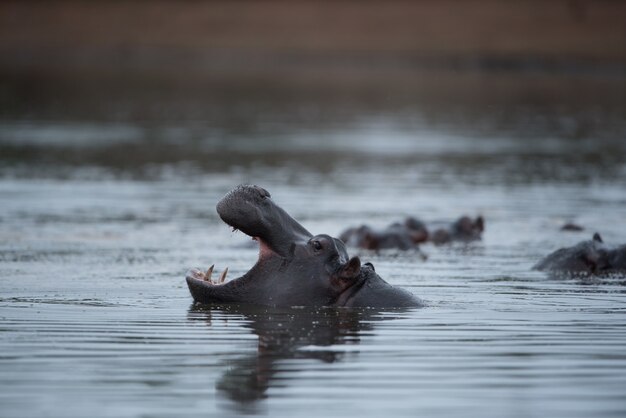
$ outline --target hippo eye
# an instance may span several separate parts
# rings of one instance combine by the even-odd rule
[[[322,245],[319,240],[315,240],[311,242],[312,245],[315,250],[318,251],[322,249]]]
[[[374,271],[375,271],[375,269],[372,263],[368,262],[363,265],[368,266]]]

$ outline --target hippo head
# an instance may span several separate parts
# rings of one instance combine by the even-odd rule
[[[416,244],[421,243],[427,241],[429,237],[429,233],[427,228],[424,222],[413,217],[407,217],[404,222],[404,226],[406,227],[409,232],[412,241]]]
[[[275,203],[266,190],[257,186],[240,186],[227,194],[217,205],[218,215],[231,227],[250,236],[259,243],[259,258],[254,266],[241,277],[226,282],[226,271],[216,280],[212,279],[212,267],[205,273],[199,270],[191,270],[187,275],[186,280],[194,300],[201,303],[246,303],[277,306],[369,306],[376,307],[419,306],[419,300],[406,291],[391,286],[374,273],[371,265],[362,266],[358,257],[349,257],[343,242],[327,235],[314,236]]]
[[[482,216],[478,216],[473,220],[467,216],[461,216],[452,226],[452,233],[457,240],[467,241],[480,240],[482,234],[484,230],[484,220]]]
[[[281,208],[273,202],[269,193],[263,188],[256,186],[240,186],[230,192],[218,202],[216,209],[221,219],[235,230],[239,230],[248,235],[259,242],[262,256],[273,252],[283,257],[287,256],[289,251],[294,243],[308,240],[312,235],[301,225],[292,218]]]
[[[340,235],[340,239],[348,245],[374,251],[389,249],[393,249],[408,250],[412,248],[416,248],[415,244],[421,239],[417,236],[421,233],[409,229],[404,225],[399,223],[395,223],[382,230],[376,230],[366,225],[363,225],[357,228],[351,228],[345,231]]]
[[[301,267],[303,275],[307,277],[307,290],[319,295],[324,295],[328,305],[337,301],[343,306],[352,295],[356,291],[363,285],[363,278],[360,274],[361,264],[359,257],[349,258],[344,243],[340,240],[324,234],[312,237],[305,243],[293,243],[291,258]]]
[[[537,270],[545,271],[556,274],[597,275],[607,272],[611,267],[610,252],[606,247],[600,235],[596,232],[591,240],[581,242],[574,246],[559,249],[550,254],[536,264],[533,268]]]

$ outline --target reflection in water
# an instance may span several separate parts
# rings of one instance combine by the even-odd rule
[[[213,315],[217,313],[237,316],[239,322],[243,314],[245,327],[258,337],[258,350],[252,356],[235,359],[217,383],[218,392],[237,404],[237,408],[250,409],[255,401],[266,398],[268,389],[279,384],[274,377],[280,369],[278,361],[292,359],[314,359],[329,363],[341,360],[345,352],[334,347],[338,345],[359,344],[361,333],[375,329],[373,322],[385,319],[393,319],[393,315],[381,315],[380,311],[367,309],[307,308],[273,308],[244,305],[219,305],[205,306],[194,304],[189,311],[189,320],[206,321],[207,326],[211,327]],[[388,312],[399,313],[403,310],[396,309]]]

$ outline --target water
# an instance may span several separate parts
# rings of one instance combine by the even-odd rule
[[[626,278],[552,279],[530,268],[541,257],[559,247],[587,239],[597,230],[610,245],[626,242],[626,149],[620,117],[624,108],[608,114],[593,108],[574,112],[556,110],[537,128],[539,110],[506,112],[495,119],[470,117],[444,123],[418,112],[369,112],[378,116],[328,120],[320,127],[261,116],[253,128],[243,131],[209,123],[161,123],[133,119],[84,121],[59,118],[5,118],[0,131],[0,410],[3,417],[321,416],[621,417],[626,415]],[[194,307],[183,277],[189,267],[228,266],[230,278],[247,272],[257,258],[257,248],[242,233],[234,233],[218,219],[213,206],[222,195],[239,183],[256,183],[270,190],[275,201],[313,232],[337,235],[347,226],[365,223],[380,227],[410,214],[431,221],[481,214],[487,219],[483,241],[468,245],[422,246],[426,261],[414,252],[359,253],[363,261],[373,261],[378,273],[392,284],[405,287],[427,301],[424,308],[399,311],[361,311],[322,309],[277,309],[237,306]],[[581,233],[558,231],[569,220],[586,227]],[[595,121],[590,131],[579,132],[580,120]],[[534,125],[532,134],[518,127]]]

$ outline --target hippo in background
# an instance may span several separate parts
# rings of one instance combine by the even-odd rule
[[[339,237],[346,245],[374,251],[389,249],[395,249],[404,251],[419,248],[419,244],[429,242],[439,245],[456,241],[469,242],[481,239],[484,228],[484,220],[481,215],[473,220],[467,216],[463,216],[450,225],[434,228],[430,231],[424,222],[413,217],[408,217],[402,223],[398,222],[392,224],[383,229],[378,230],[365,225],[349,228],[343,231]]]
[[[533,269],[546,272],[555,275],[599,276],[615,274],[626,275],[626,244],[615,248],[610,248],[604,244],[603,240],[599,234],[595,233],[591,240],[583,241],[571,247],[560,248],[544,258],[535,265]]]
[[[402,250],[408,250],[415,247],[408,234],[405,230],[398,228],[393,228],[389,227],[384,230],[376,230],[367,225],[360,226],[347,229],[340,234],[339,239],[344,242],[347,246],[361,248],[369,250],[391,249],[396,248]]]
[[[481,240],[484,229],[484,220],[482,216],[478,216],[473,220],[467,216],[462,216],[448,227],[436,229],[430,236],[430,241],[437,245],[449,243],[454,241],[467,242]]]
[[[350,228],[342,232],[339,237],[346,245],[371,250],[397,249],[405,251],[418,248],[418,244],[424,242],[428,239],[428,232],[421,222],[409,217],[405,223],[394,223],[382,230],[377,230],[365,225],[354,228]],[[406,224],[411,220],[411,226]]]
[[[584,231],[584,227],[572,222],[566,222],[560,229],[561,231],[574,232],[579,232]]]

